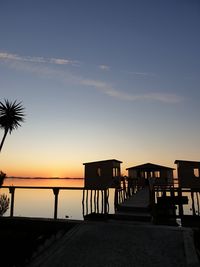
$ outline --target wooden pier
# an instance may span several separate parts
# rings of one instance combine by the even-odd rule
[[[162,224],[170,224],[177,220],[181,220],[183,226],[186,219],[188,223],[199,224],[200,220],[200,188],[187,188],[175,187],[170,185],[164,186],[153,186],[150,191],[148,184],[143,188],[134,185],[131,189],[123,186],[115,189],[114,207],[114,211],[111,212],[109,206],[114,202],[109,193],[109,188],[105,188],[101,190],[86,189],[83,187],[40,187],[18,186],[2,186],[1,188],[5,189],[5,188],[9,189],[10,195],[10,217],[15,217],[14,207],[15,201],[15,191],[20,189],[31,190],[38,190],[43,189],[52,191],[54,198],[54,202],[52,205],[53,210],[52,215],[54,219],[57,219],[58,209],[59,207],[58,202],[59,192],[63,190],[77,190],[81,191],[83,197],[82,200],[82,209],[83,219],[108,220],[106,219],[128,220],[146,222],[154,222]],[[192,222],[188,222],[189,219]]]
[[[141,210],[146,210],[148,209],[150,204],[150,200],[149,187],[147,186],[140,190],[135,194],[131,196],[127,199],[125,199],[125,201],[118,205],[118,210],[125,210],[130,211]]]
[[[141,189],[131,196],[127,198],[116,206],[116,209],[115,213],[116,217],[123,219],[146,222],[151,222],[152,218],[150,211],[150,196],[149,187],[147,186]]]

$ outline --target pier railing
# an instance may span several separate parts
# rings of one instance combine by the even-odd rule
[[[181,220],[188,215],[195,217],[200,216],[200,188],[187,188],[175,187],[171,185],[167,185],[163,186],[153,186],[150,192],[150,202],[153,216],[158,217],[165,219],[166,217],[171,218],[177,218]]]
[[[149,211],[151,212],[152,216],[155,220],[162,220],[166,221],[172,219],[179,219],[181,220],[186,219],[186,216],[190,216],[197,219],[200,218],[200,188],[183,188],[179,186],[177,178],[172,182],[174,183],[148,185],[149,189]],[[132,178],[131,184],[126,181],[122,182],[121,187],[115,190],[115,209],[117,209],[119,205],[135,194],[143,188],[138,184],[136,178],[134,181]]]
[[[142,188],[140,184],[139,186],[137,179],[131,179],[131,181],[129,180],[123,180],[120,187],[115,189],[115,193],[114,202],[115,209],[117,209],[118,205],[119,205],[125,201],[127,199],[135,194]]]
[[[107,188],[101,190],[97,190],[87,189],[83,187],[50,187],[30,186],[1,186],[0,188],[3,189],[8,189],[10,194],[10,217],[14,217],[15,198],[15,194],[16,190],[49,190],[53,192],[54,198],[53,218],[57,220],[58,214],[58,203],[59,195],[60,191],[67,190],[73,191],[77,190],[81,192],[82,196],[82,213],[83,217],[88,214],[91,213],[100,213],[105,214],[109,213],[109,189]]]
[[[16,190],[48,190],[52,191],[54,198],[52,218],[57,219],[59,206],[58,203],[59,197],[59,193],[64,190],[71,190],[69,191],[78,190],[82,196],[82,212],[83,218],[87,215],[92,213],[101,214],[109,214],[109,203],[114,205],[115,208],[126,199],[128,198],[140,190],[140,187],[136,185],[132,185],[131,189],[127,183],[124,183],[121,187],[115,190],[114,199],[109,198],[110,191],[109,188],[99,189],[87,189],[83,187],[50,187],[28,186],[2,186],[1,189],[8,189],[10,194],[10,217],[14,217],[15,201],[15,194]],[[150,205],[152,212],[153,217],[158,215],[178,218],[182,219],[184,215],[200,216],[200,188],[185,188],[175,187],[172,185],[168,185],[164,186],[153,186],[150,190]]]
[[[83,192],[82,207],[83,217],[84,217],[90,214],[108,214],[109,212],[109,188],[106,188],[102,189],[84,189]]]
[[[58,209],[58,200],[59,192],[62,190],[83,190],[83,187],[49,187],[31,186],[1,186],[1,188],[9,189],[10,197],[10,217],[13,217],[14,215],[15,194],[16,190],[20,190],[18,189],[25,190],[41,190],[39,189],[46,190],[52,190],[52,191],[54,195],[54,207],[53,218],[56,219],[57,219]]]

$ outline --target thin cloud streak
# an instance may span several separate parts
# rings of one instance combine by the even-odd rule
[[[154,73],[148,72],[143,72],[129,71],[123,71],[126,73],[133,76],[133,77],[140,78],[146,78],[155,77],[158,76]]]
[[[124,92],[116,90],[113,86],[105,82],[95,80],[91,80],[87,79],[88,80],[83,80],[80,82],[84,85],[95,87],[95,88],[112,97],[117,98],[121,100],[128,101],[136,101],[140,100],[141,101],[146,100],[157,101],[172,104],[178,103],[182,101],[183,99],[179,96],[175,94],[171,94],[154,92],[145,94],[131,94]]]
[[[154,73],[146,72],[129,72],[127,73],[135,75],[148,76],[155,76],[155,74]]]
[[[8,53],[4,52],[0,52],[0,60],[9,61],[29,62],[34,63],[40,63],[38,64],[44,63],[48,64],[63,65],[70,65],[77,66],[81,63],[79,61],[75,60],[71,60],[60,58],[52,58],[38,57],[24,56],[20,56],[16,54]]]
[[[63,59],[57,59],[53,58],[49,59],[45,59],[42,57],[27,57],[25,58],[14,54],[4,53],[0,53],[0,59],[10,67],[14,69],[39,75],[45,76],[52,79],[56,79],[66,84],[72,83],[92,87],[108,96],[124,101],[154,101],[171,104],[175,104],[181,102],[183,99],[179,96],[175,94],[171,94],[155,92],[143,94],[133,94],[120,91],[114,88],[112,84],[99,80],[90,79],[86,79],[78,75],[71,74],[69,70],[64,70],[58,69],[53,68],[53,64],[57,65],[67,64],[71,64],[64,61],[67,61]],[[51,67],[41,64],[43,63],[52,63]]]

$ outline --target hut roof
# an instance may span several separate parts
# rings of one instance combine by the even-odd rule
[[[164,169],[173,170],[174,170],[174,168],[163,166],[155,164],[150,163],[146,163],[144,164],[135,166],[125,169],[128,170],[133,169],[137,170],[150,171],[159,171]]]
[[[95,161],[93,162],[83,163],[83,165],[91,164],[100,163],[112,162],[116,162],[121,163],[123,162],[115,159],[110,159],[108,160]]]
[[[174,163],[178,165],[182,165],[183,167],[183,165],[191,168],[200,168],[200,162],[196,161],[181,160],[175,160],[175,162]]]
[[[192,163],[197,164],[195,163],[200,164],[200,162],[199,161],[195,161],[183,160],[175,160],[174,164],[175,162],[175,164],[182,163],[190,163],[194,164]]]

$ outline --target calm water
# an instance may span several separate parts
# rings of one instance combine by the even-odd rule
[[[52,189],[15,189],[15,195],[14,216],[37,217],[49,218],[53,218],[54,214],[54,195]],[[83,212],[82,199],[83,195],[82,190],[60,190],[58,200],[58,218],[65,218],[83,220]],[[6,186],[28,186],[51,187],[84,187],[84,179],[31,179],[6,178],[3,185]],[[114,214],[114,190],[110,188],[109,193],[109,212]],[[188,196],[189,201],[189,205],[184,205],[184,214],[192,214],[192,203],[190,195],[187,193],[182,194]],[[8,189],[0,188],[0,194],[5,193],[10,196]],[[3,216],[9,216],[11,210],[8,210]],[[199,213],[199,207],[195,202],[197,212]]]
[[[54,195],[52,189],[15,189],[15,195],[14,216],[40,217],[49,218],[53,218],[54,214]],[[82,194],[82,190],[60,190],[58,200],[58,218],[63,218],[76,219],[81,220],[83,219]],[[84,179],[31,179],[5,178],[3,186],[28,186],[51,187],[84,187]],[[109,198],[110,202],[110,212],[114,212],[113,202],[114,204],[114,193],[111,189]],[[0,194],[5,193],[10,196],[8,189],[0,188]],[[8,210],[3,216],[9,216],[11,210]]]

